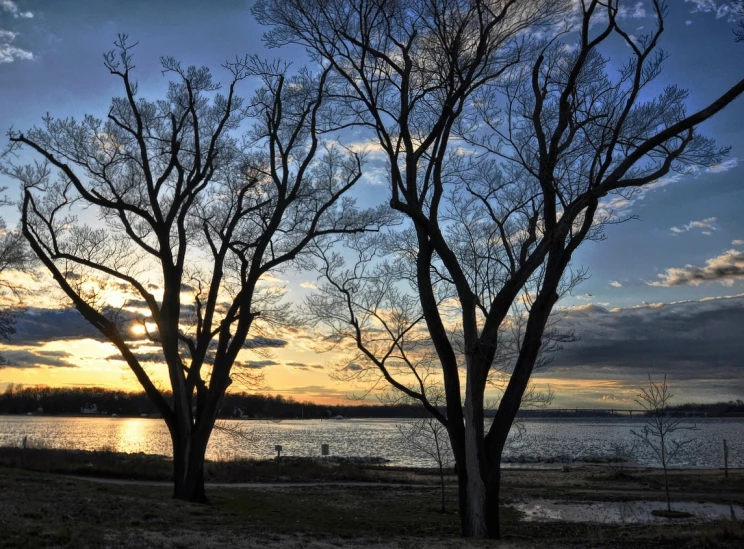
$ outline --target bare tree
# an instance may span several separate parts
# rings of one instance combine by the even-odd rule
[[[123,84],[123,97],[115,98],[104,121],[89,115],[81,120],[45,116],[43,124],[24,133],[11,131],[8,159],[22,146],[40,157],[35,164],[23,166],[7,163],[4,170],[23,184],[22,229],[32,249],[77,310],[113,344],[163,416],[173,440],[175,498],[204,502],[203,464],[206,447],[223,398],[237,368],[251,368],[240,356],[245,351],[286,344],[260,331],[292,322],[281,288],[266,282],[268,275],[291,264],[303,265],[305,247],[318,238],[373,229],[388,215],[356,208],[348,192],[361,176],[362,157],[321,139],[334,115],[326,107],[329,70],[314,74],[302,69],[290,75],[286,66],[248,57],[222,65],[231,78],[224,94],[206,67],[185,67],[170,57],[161,58],[163,74],[174,77],[164,98],[153,102],[140,97],[133,75],[132,45],[121,35],[114,50],[105,55],[105,67]],[[260,88],[249,103],[237,97],[236,88],[246,78],[257,78]],[[159,387],[158,373],[170,381],[171,400]],[[253,125],[241,136],[246,121]]]
[[[649,375],[648,388],[641,387],[639,396],[635,400],[646,412],[645,418],[646,424],[639,430],[631,430],[631,433],[652,450],[658,459],[663,469],[667,511],[672,512],[671,502],[669,494],[668,469],[681,450],[694,441],[694,437],[682,439],[673,435],[677,431],[694,431],[697,426],[684,423],[681,418],[674,418],[669,415],[668,406],[673,395],[669,392],[665,375],[661,383],[654,382]]]
[[[0,340],[8,341],[15,332],[15,320],[18,308],[22,302],[23,284],[18,280],[24,277],[33,278],[34,260],[20,230],[8,230],[4,219],[0,217],[0,298],[5,299],[10,297],[11,301],[6,301],[0,310]],[[9,205],[8,201],[0,199],[0,206]],[[0,364],[5,364],[5,359],[0,355]],[[0,187],[0,194],[6,190]]]
[[[726,152],[698,134],[695,127],[720,111],[744,91],[744,79],[702,109],[688,115],[685,90],[671,84],[653,99],[651,85],[657,86],[666,54],[659,49],[667,7],[662,0],[651,1],[656,26],[640,37],[626,29],[620,0],[542,1],[484,0],[259,0],[253,9],[260,22],[273,26],[266,35],[268,45],[302,44],[340,85],[336,99],[346,112],[348,123],[367,130],[387,160],[391,207],[411,221],[390,263],[408,261],[413,278],[410,289],[421,309],[416,310],[398,285],[387,289],[402,294],[390,300],[357,299],[355,290],[370,268],[357,263],[329,283],[345,301],[358,304],[358,311],[346,315],[361,355],[378,368],[387,382],[419,401],[447,427],[457,466],[462,534],[467,536],[499,537],[500,455],[539,357],[554,306],[563,291],[577,281],[569,266],[575,250],[587,239],[600,239],[602,224],[619,221],[610,198],[630,199],[638,190],[675,171],[684,172],[719,162]],[[438,358],[446,399],[445,413],[435,411],[416,377],[414,356],[406,360],[397,342],[422,336],[407,328],[419,317]],[[485,390],[515,303],[521,306],[526,319],[494,421],[486,428],[484,420]],[[371,353],[359,333],[370,326],[377,335],[389,330],[390,354]],[[599,49],[612,39],[626,46],[631,58],[616,71]],[[348,308],[336,310],[330,320],[338,329]],[[331,256],[326,273],[340,273],[339,260]],[[385,364],[401,369],[410,378],[401,381]],[[396,315],[379,310],[392,304]]]
[[[454,457],[450,448],[447,430],[442,423],[430,414],[424,410],[425,417],[397,426],[401,438],[408,447],[418,454],[427,457],[437,464],[440,480],[441,512],[446,514],[445,491],[445,481],[444,470],[454,465]],[[430,394],[438,391],[430,390]],[[443,396],[442,390],[437,392]]]

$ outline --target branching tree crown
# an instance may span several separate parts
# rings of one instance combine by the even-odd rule
[[[4,170],[23,184],[22,215],[23,232],[33,250],[80,313],[114,345],[162,414],[173,437],[176,497],[204,500],[202,468],[204,452],[222,400],[242,351],[283,343],[266,337],[247,338],[250,330],[260,322],[289,322],[288,312],[281,302],[282,291],[262,283],[266,276],[292,263],[302,262],[307,244],[332,235],[372,230],[391,216],[383,211],[358,210],[348,193],[361,176],[362,157],[324,141],[322,133],[334,116],[325,107],[329,92],[328,69],[317,75],[303,69],[290,75],[287,65],[246,57],[222,65],[232,78],[224,92],[206,67],[186,67],[170,57],[161,58],[163,73],[173,78],[163,99],[150,101],[140,97],[133,72],[132,45],[121,35],[113,51],[105,55],[106,68],[121,81],[125,96],[113,99],[105,120],[86,115],[82,120],[44,116],[43,125],[23,133],[11,130],[9,157],[21,146],[32,150],[41,159],[29,166],[6,165]],[[152,352],[167,368],[173,399],[169,401],[145,367],[145,359],[128,329],[136,321]],[[249,103],[237,96],[236,87],[247,78],[259,79],[260,88]],[[123,309],[112,305],[109,292],[116,290],[129,297]],[[253,122],[250,131],[239,134],[247,122]],[[97,223],[85,222],[98,214]]]
[[[410,262],[400,279],[410,281],[419,309],[403,306],[400,296],[393,299],[415,321],[420,314],[437,355],[446,396],[446,412],[437,416],[446,424],[457,463],[463,535],[499,536],[498,500],[501,452],[551,329],[552,311],[560,296],[582,278],[582,270],[570,271],[571,257],[584,240],[601,238],[601,225],[617,220],[610,198],[630,196],[674,171],[683,173],[717,163],[727,153],[694,129],[744,92],[743,79],[703,109],[691,114],[686,109],[687,92],[674,84],[658,88],[666,53],[659,49],[667,8],[662,0],[650,2],[656,26],[640,37],[626,28],[624,2],[594,0],[542,2],[503,0],[289,0],[280,3],[259,0],[253,10],[261,22],[273,26],[266,36],[268,45],[301,44],[331,73],[341,89],[336,98],[346,111],[348,123],[368,129],[387,158],[391,208],[404,214],[411,226],[396,242],[399,259]],[[406,387],[379,365],[392,352],[399,360],[401,343],[411,334],[403,326],[391,331],[379,321],[394,315],[373,312],[388,305],[377,296],[392,284],[371,281],[368,258],[346,268],[329,255],[325,271],[332,290],[347,307],[335,309],[334,330],[338,329],[344,313],[351,338],[387,381],[406,393]],[[493,423],[484,423],[485,389],[500,358],[509,357],[508,379]],[[618,71],[601,52],[612,39],[631,54]],[[388,344],[368,346],[360,335],[361,319],[376,315],[370,339],[388,337]],[[436,415],[423,390],[407,386],[426,407]],[[518,337],[504,349],[504,335],[518,325]]]

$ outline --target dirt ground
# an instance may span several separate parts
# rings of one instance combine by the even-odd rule
[[[744,547],[744,529],[736,518],[686,524],[620,525],[561,522],[529,522],[508,503],[538,498],[591,502],[662,499],[661,473],[651,470],[616,471],[603,466],[573,468],[567,472],[557,469],[506,469],[503,475],[502,542],[467,542],[459,538],[456,487],[449,481],[446,491],[447,514],[439,511],[439,489],[431,472],[381,468],[368,471],[378,482],[348,485],[318,481],[300,486],[283,484],[255,484],[251,489],[208,487],[209,505],[190,504],[173,500],[168,486],[140,484],[107,484],[60,475],[0,467],[0,547],[120,548],[143,547],[170,548],[203,547],[271,548],[275,547],[324,549],[331,547],[361,548],[596,547]],[[670,479],[674,501],[701,501],[744,505],[744,471],[737,470],[726,480],[720,471],[675,471]]]

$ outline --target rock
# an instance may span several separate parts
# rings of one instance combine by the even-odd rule
[[[566,473],[571,472],[571,467],[567,465],[563,465],[561,469],[562,472]]]

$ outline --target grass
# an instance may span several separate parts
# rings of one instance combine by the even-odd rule
[[[205,547],[443,547],[493,547],[492,542],[465,542],[459,538],[456,492],[452,488],[447,490],[447,505],[452,512],[443,515],[438,512],[438,493],[436,487],[374,485],[362,488],[346,488],[332,485],[297,488],[259,489],[209,489],[210,505],[199,505],[172,500],[168,488],[127,485],[106,485],[55,475],[0,467],[0,547],[18,549],[30,547],[51,548]],[[744,541],[744,532],[736,520],[715,522],[701,525],[608,526],[574,523],[537,523],[519,521],[519,513],[507,507],[502,509],[502,525],[505,540],[512,546],[601,547],[647,546],[670,547],[739,547]]]
[[[125,454],[107,450],[89,451],[64,449],[0,447],[0,466],[17,468],[39,472],[151,481],[172,481],[172,460],[166,457],[142,454]],[[221,483],[232,482],[266,482],[279,480],[284,481],[376,481],[380,479],[377,467],[352,463],[329,463],[300,459],[283,460],[278,464],[273,460],[236,459],[232,460],[205,462],[205,478],[207,482]],[[401,471],[395,482],[411,481],[410,474]]]
[[[306,481],[349,480],[386,480],[363,487],[346,487],[330,484],[301,487],[281,486],[268,489],[208,488],[209,506],[173,501],[170,487],[98,484],[52,473],[160,480],[170,479],[170,459],[153,456],[67,450],[0,448],[0,547],[20,548],[177,547],[280,547],[321,549],[331,547],[487,547],[493,545],[460,540],[456,487],[451,476],[446,490],[447,515],[439,513],[439,492],[433,471],[351,464],[333,464],[291,460],[281,463],[281,480]],[[701,524],[622,525],[522,521],[518,512],[507,506],[501,511],[504,540],[516,546],[597,547],[744,547],[744,532],[738,517]],[[633,471],[630,479],[598,474],[594,469],[582,472],[504,470],[503,501],[537,497],[590,500],[652,499],[661,474],[655,471]],[[705,493],[705,501],[742,503],[744,476],[740,470],[726,479],[714,472],[673,472],[672,485],[676,490]],[[209,482],[275,481],[277,463],[240,460],[207,463],[206,474]],[[622,489],[645,490],[644,496],[623,494]],[[404,479],[416,485],[396,485]]]

